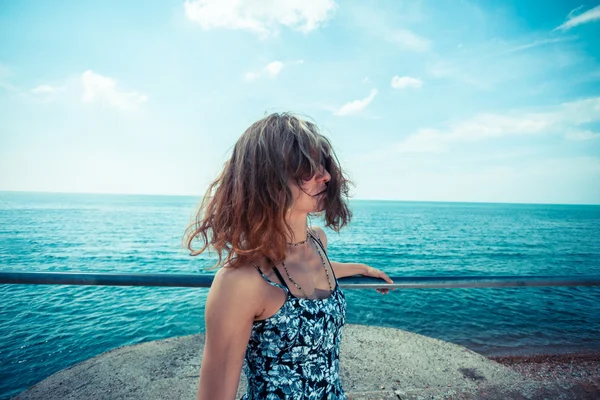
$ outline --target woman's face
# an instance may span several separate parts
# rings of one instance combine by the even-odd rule
[[[331,178],[331,176],[327,170],[321,165],[317,173],[307,180],[302,180],[299,187],[294,181],[289,185],[292,191],[293,197],[292,211],[295,212],[308,213],[324,211],[325,206],[324,201],[326,197],[327,185]]]

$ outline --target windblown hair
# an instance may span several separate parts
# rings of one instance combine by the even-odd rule
[[[315,124],[288,113],[273,113],[251,125],[238,140],[233,149],[231,157],[224,165],[222,172],[211,184],[202,200],[194,221],[187,229],[184,236],[184,244],[190,251],[193,257],[212,247],[217,252],[219,259],[214,268],[224,265],[233,268],[252,263],[264,258],[273,265],[285,259],[286,235],[291,229],[285,219],[287,211],[292,205],[293,197],[287,182],[292,182],[301,187],[303,180],[310,180],[322,164],[331,176],[323,201],[326,226],[337,231],[350,222],[351,212],[347,204],[350,182],[340,167],[329,140],[321,134]],[[195,238],[203,244],[201,248],[196,250],[191,246]]]

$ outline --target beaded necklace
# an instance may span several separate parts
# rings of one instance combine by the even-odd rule
[[[315,248],[316,248],[321,260],[326,273],[329,289],[331,295],[333,291],[333,290],[329,274],[322,254],[319,248],[319,245],[315,243]],[[307,295],[300,285],[296,282],[294,280],[290,275],[288,270],[285,264],[282,260],[282,264],[288,278],[295,286],[296,288],[300,290],[306,299],[308,299]],[[308,241],[308,236],[307,238],[304,242]],[[315,242],[315,240],[313,237],[313,242]]]
[[[290,242],[286,242],[286,244],[290,245],[295,247],[303,244],[307,242],[308,241],[309,233],[307,229],[307,234],[306,239],[303,240],[295,243]]]

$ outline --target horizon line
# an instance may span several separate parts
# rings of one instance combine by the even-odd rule
[[[348,198],[352,201],[369,201],[392,202],[419,203],[447,203],[470,204],[494,204],[517,205],[562,205],[585,206],[600,206],[600,203],[561,203],[521,202],[484,201],[468,201],[446,200],[421,200],[399,199],[376,199],[354,198]],[[178,197],[201,198],[203,195],[191,194],[176,194],[154,193],[124,193],[102,192],[72,192],[50,191],[28,190],[8,190],[0,189],[0,193],[4,193],[55,194],[78,195],[97,195],[120,196],[149,196]]]

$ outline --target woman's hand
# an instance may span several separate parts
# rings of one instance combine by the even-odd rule
[[[388,283],[392,284],[393,282],[389,276],[384,272],[373,267],[366,265],[365,264],[366,269],[365,273],[361,274],[364,276],[378,278],[383,280],[387,282]],[[382,294],[387,294],[389,291],[389,289],[376,289],[376,291]]]

